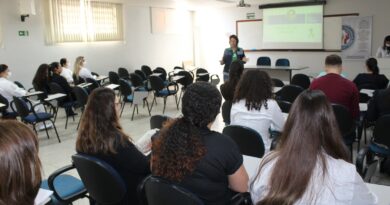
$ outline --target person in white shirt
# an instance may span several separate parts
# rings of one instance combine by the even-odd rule
[[[350,158],[348,149],[344,144],[331,106],[324,93],[318,90],[305,90],[298,97],[293,104],[291,109],[279,142],[275,151],[268,153],[263,159],[257,172],[250,181],[250,191],[253,202],[258,205],[267,204],[285,204],[296,205],[319,204],[323,205],[332,204],[369,205],[378,203],[375,195],[369,191],[359,174],[357,173],[354,165],[350,163]]]
[[[77,56],[74,67],[74,71],[73,72],[77,79],[81,78],[85,80],[88,78],[94,79],[94,77],[89,69],[88,69],[84,67],[86,63],[85,58],[83,56],[79,56],[78,58]]]
[[[272,99],[272,80],[266,72],[258,70],[248,70],[245,71],[236,88],[233,100],[230,117],[231,121],[231,125],[239,125],[251,128],[257,131],[262,137],[265,147],[265,153],[269,151],[271,144],[270,134],[269,130],[278,131],[282,131],[285,119],[284,118],[281,110],[276,101]]]
[[[66,79],[69,84],[72,84],[74,82],[73,77],[73,72],[69,69],[68,68],[68,62],[66,58],[61,58],[60,61],[60,65],[61,63],[62,70],[60,74],[62,76]]]
[[[20,88],[13,82],[9,80],[12,74],[8,68],[8,66],[4,64],[1,64],[0,67],[0,94],[7,99],[7,100],[10,104],[13,100],[13,97],[21,97],[26,95],[27,91],[22,88]],[[12,112],[11,106],[10,105],[7,109],[8,112]]]
[[[378,48],[376,55],[377,58],[390,58],[390,35],[389,35],[387,36],[386,36],[384,40],[383,45]]]

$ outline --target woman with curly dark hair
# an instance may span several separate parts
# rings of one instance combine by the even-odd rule
[[[189,86],[184,94],[182,102],[182,117],[174,120],[165,125],[158,136],[153,140],[152,151],[152,173],[178,183],[191,191],[201,198],[207,204],[220,205],[227,205],[232,195],[231,190],[238,192],[247,192],[248,176],[243,165],[243,159],[237,146],[230,138],[212,130],[211,132],[210,128],[219,112],[221,104],[221,96],[218,90],[210,84],[205,82],[199,82]]]
[[[50,91],[49,86],[49,74],[50,66],[47,64],[41,64],[38,68],[33,79],[32,85],[36,91],[41,91],[45,93],[42,96],[42,98],[46,98]]]
[[[142,180],[148,175],[150,174],[150,166],[147,159],[136,147],[131,141],[129,136],[123,132],[122,126],[119,124],[118,111],[120,108],[120,104],[113,90],[106,88],[97,88],[90,94],[87,105],[83,114],[76,143],[76,150],[78,153],[82,153],[94,156],[103,160],[109,164],[118,172],[125,182],[127,186],[127,200],[120,204],[139,204],[137,196],[137,187]]]
[[[239,81],[244,69],[243,63],[238,61],[235,61],[231,63],[229,73],[229,78],[225,83],[220,86],[220,90],[223,97],[226,100],[232,101],[233,99],[235,90],[238,83],[238,81]]]
[[[266,72],[258,70],[249,70],[244,73],[239,82],[236,89],[231,110],[231,125],[242,125],[256,130],[261,136],[263,140],[266,152],[268,152],[270,148],[271,142],[269,131],[270,128],[276,131],[281,131],[285,121],[280,108],[277,103],[272,97],[272,80]]]

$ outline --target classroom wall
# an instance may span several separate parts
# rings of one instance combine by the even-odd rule
[[[63,57],[67,57],[73,67],[74,59],[81,54],[87,58],[87,67],[93,71],[107,75],[109,70],[117,70],[118,67],[125,67],[131,70],[140,69],[140,66],[144,64],[154,67],[161,66],[169,70],[177,65],[181,65],[182,60],[193,59],[193,38],[192,31],[186,32],[179,34],[152,34],[150,20],[150,3],[133,3],[136,1],[123,1],[124,20],[125,32],[125,42],[81,43],[66,44],[49,46],[45,45],[44,36],[44,17],[42,13],[41,0],[35,0],[36,4],[36,11],[37,15],[28,17],[24,23],[20,21],[18,1],[14,0],[0,0],[0,21],[2,28],[3,44],[0,48],[0,63],[8,64],[13,74],[11,79],[20,81],[27,87],[31,87],[31,82],[36,70],[41,63],[49,63],[56,61]],[[24,37],[18,37],[18,30],[27,30],[30,36]],[[166,7],[171,7],[175,5],[163,4],[157,4],[151,6]],[[192,29],[192,16],[187,23]],[[191,16],[193,12],[189,12]]]
[[[236,33],[236,20],[241,20],[246,19],[246,13],[250,12],[254,12],[257,18],[262,18],[262,13],[256,4],[249,8],[239,8],[235,7],[225,8],[205,8],[198,10],[195,14],[194,28],[195,38],[195,59],[196,65],[208,68],[215,73],[222,74],[223,66],[219,65],[219,61],[222,56],[224,48],[228,47],[228,35]],[[390,27],[388,23],[390,16],[390,12],[387,11],[390,6],[390,1],[386,0],[377,0],[373,1],[361,0],[350,0],[346,1],[334,0],[328,0],[324,8],[324,14],[357,13],[361,16],[373,16],[373,30],[372,55],[375,55],[377,49],[383,41],[385,35],[390,35]],[[332,53],[326,52],[265,52],[247,52],[246,54],[249,59],[248,65],[255,65],[258,57],[263,55],[271,57],[273,65],[277,58],[289,58],[292,66],[299,66],[304,65],[310,68],[301,72],[314,76],[323,69],[323,64],[325,57]],[[364,61],[360,60],[344,60],[344,68],[348,78],[352,79],[359,73],[365,71]],[[390,61],[381,61],[382,67],[382,71],[390,77]]]

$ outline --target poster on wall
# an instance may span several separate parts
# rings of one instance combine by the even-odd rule
[[[344,59],[348,59],[355,60],[365,59],[371,56],[372,32],[372,16],[365,17],[342,17],[342,37],[341,50],[342,50],[341,54]]]

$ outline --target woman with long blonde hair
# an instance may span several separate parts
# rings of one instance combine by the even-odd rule
[[[82,56],[78,56],[75,61],[73,74],[77,81],[81,78],[85,80],[88,78],[90,78],[94,79],[94,77],[89,69],[85,68],[86,61],[84,57]]]

